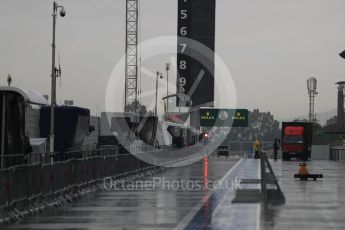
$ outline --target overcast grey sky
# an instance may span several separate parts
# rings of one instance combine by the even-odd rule
[[[312,76],[317,77],[319,94],[316,99],[316,112],[322,112],[336,108],[336,89],[334,82],[345,79],[345,61],[339,58],[338,53],[345,48],[345,0],[217,0],[216,33],[216,52],[222,58],[232,73],[236,86],[239,107],[251,109],[256,108],[266,111],[270,111],[278,118],[287,118],[307,114],[307,104],[306,79]],[[61,54],[63,70],[62,88],[58,88],[58,100],[73,99],[77,105],[89,107],[94,114],[98,103],[104,110],[104,94],[107,82],[114,66],[124,53],[125,45],[125,0],[60,0],[59,3],[65,6],[67,13],[66,18],[58,18],[57,27],[57,54]],[[38,91],[44,94],[50,94],[51,49],[52,23],[52,1],[42,0],[0,0],[0,82],[5,85],[7,74],[11,73],[15,86]],[[165,35],[176,35],[177,0],[139,0],[141,4],[141,35],[142,40]],[[164,63],[169,60],[161,60],[151,71],[164,70]],[[153,86],[153,79],[148,79],[142,90]]]

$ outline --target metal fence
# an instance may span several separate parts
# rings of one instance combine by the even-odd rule
[[[238,151],[244,153],[251,153],[255,152],[253,150],[254,142],[252,141],[229,141],[228,143],[230,151]],[[271,150],[273,147],[273,142],[263,142],[265,141],[261,142],[262,148],[262,150]]]
[[[19,205],[29,205],[32,203],[48,197],[52,197],[75,191],[84,187],[98,183],[105,177],[114,176],[120,177],[129,175],[154,168],[155,167],[138,159],[130,154],[120,154],[106,155],[106,152],[100,150],[96,153],[101,155],[82,158],[74,158],[64,161],[53,163],[40,163],[20,165],[0,170],[0,207],[2,210],[15,208]]]
[[[44,153],[39,153],[17,154],[12,154],[4,155],[4,168],[12,167],[17,165],[30,164],[35,164],[39,163],[42,164],[46,164],[68,160],[74,158],[85,158],[95,156],[107,156],[111,155],[120,154],[120,149],[117,147],[112,146],[112,147],[102,149],[90,150],[77,150],[60,153],[57,152],[53,153],[46,152]]]
[[[345,161],[345,147],[343,146],[331,146],[330,149],[330,154],[329,158],[330,160],[339,161]]]

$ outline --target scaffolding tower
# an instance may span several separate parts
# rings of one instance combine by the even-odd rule
[[[137,52],[138,38],[138,0],[126,0],[126,43],[125,78],[125,96],[124,111],[129,113],[129,107],[133,102],[137,102],[137,91],[138,93],[137,76],[138,71],[137,68],[138,56]],[[135,113],[137,109],[137,106],[134,107]]]

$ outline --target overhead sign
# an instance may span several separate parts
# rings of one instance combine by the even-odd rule
[[[202,44],[207,47],[213,52],[215,48],[215,22],[216,0],[178,0],[178,25],[177,33],[178,37],[177,42],[177,68],[178,72],[177,77],[177,93],[187,95],[191,98],[193,106],[199,106],[205,104],[213,104],[214,98],[214,53],[206,58],[199,50],[193,50],[191,42],[197,42]],[[177,99],[177,106],[184,106],[184,103],[182,99]]]
[[[248,127],[248,110],[246,109],[226,109],[206,108],[201,108],[200,111],[200,126],[205,127]]]

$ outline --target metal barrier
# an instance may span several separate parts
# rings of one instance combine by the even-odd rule
[[[0,184],[1,182],[0,191],[0,208],[3,208],[8,206],[8,200],[9,200],[8,196],[10,195],[8,191],[9,189],[9,183],[8,178],[9,178],[8,174],[8,170],[7,169],[4,169],[0,170]]]
[[[280,204],[285,203],[285,197],[282,191],[269,161],[267,157],[266,152],[262,151],[260,151],[260,157],[261,187],[261,191],[263,198],[264,203],[266,204],[271,203],[276,204]],[[276,189],[269,188],[268,189],[267,185],[275,185]]]
[[[34,164],[20,165],[0,170],[0,211],[18,207],[18,205],[30,205],[30,203],[49,197],[59,196],[68,192],[73,192],[86,186],[100,183],[103,178],[113,176],[119,177],[137,173],[143,170],[152,169],[155,167],[138,159],[130,154],[121,154],[109,155],[111,150],[104,151],[101,150],[94,152],[100,156],[93,156],[79,159],[75,158],[51,164]],[[79,155],[75,151],[74,156]]]
[[[119,178],[131,175],[140,175],[139,173],[146,170],[159,168],[139,159],[131,154],[119,154],[120,148],[108,148],[89,151],[74,151],[66,152],[62,157],[66,160],[60,161],[54,161],[62,155],[45,153],[41,154],[27,154],[24,159],[23,163],[0,170],[0,212],[32,204],[43,201],[47,198],[55,198],[61,195],[71,193],[92,185],[99,183],[106,177],[115,177]],[[155,165],[177,164],[176,157],[182,158],[182,160],[188,160],[193,157],[205,146],[201,145],[173,151],[166,149],[146,153],[149,158],[156,158],[156,154],[160,154],[160,161]],[[142,148],[137,147],[136,152],[142,152]],[[144,148],[144,150],[153,150],[150,148]],[[200,153],[196,155],[200,158]],[[23,157],[23,155],[15,157]]]
[[[330,149],[330,155],[329,159],[331,160],[338,161],[345,161],[345,147],[343,146],[331,146]]]
[[[52,160],[58,153],[29,153],[27,154],[12,154],[4,155],[4,168],[7,168],[20,165],[31,164],[39,163],[42,164],[47,164],[51,162]]]
[[[238,151],[242,152],[253,153],[254,149],[253,151],[254,142],[252,141],[229,141],[228,143],[230,151]],[[273,148],[273,142],[267,141],[263,141],[261,142],[262,148],[261,146],[262,150],[268,150]]]
[[[232,202],[235,203],[252,203],[263,202],[265,209],[269,205],[277,205],[285,203],[285,197],[282,191],[269,161],[267,157],[266,152],[260,150],[260,179],[252,178],[242,178],[240,182],[241,185],[261,185],[259,190],[257,186],[250,188],[237,188],[236,191],[235,197]]]

